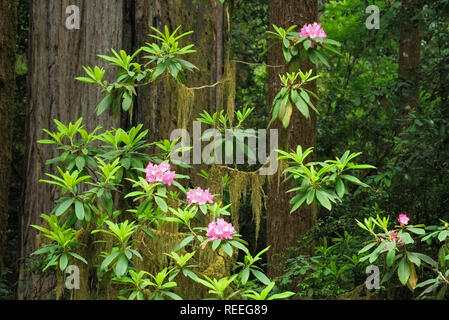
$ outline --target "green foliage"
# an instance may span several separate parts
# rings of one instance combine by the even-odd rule
[[[290,63],[293,57],[300,55],[302,60],[307,58],[316,65],[322,63],[328,67],[329,67],[329,63],[323,55],[320,49],[328,50],[333,53],[339,54],[335,47],[339,47],[341,44],[334,40],[328,38],[324,39],[318,37],[313,40],[318,43],[318,45],[314,44],[308,37],[301,37],[299,33],[293,31],[297,26],[295,25],[291,26],[287,29],[284,29],[275,25],[272,26],[275,32],[269,31],[266,32],[269,37],[276,39],[282,43],[282,51],[286,62]]]
[[[283,87],[275,97],[273,101],[272,116],[269,126],[276,119],[280,120],[284,128],[288,127],[293,111],[293,107],[294,105],[306,119],[310,119],[310,113],[309,108],[313,109],[317,114],[318,111],[311,101],[309,94],[317,98],[318,98],[312,91],[302,87],[307,83],[315,80],[320,76],[315,76],[311,77],[312,70],[310,70],[304,74],[299,70],[298,72],[288,73],[285,75],[280,75],[280,79]]]
[[[184,84],[185,80],[184,70],[192,71],[197,68],[191,63],[178,57],[183,55],[196,52],[191,48],[195,45],[191,44],[181,48],[178,40],[192,33],[192,31],[176,35],[180,28],[180,25],[171,33],[166,25],[163,32],[153,27],[150,28],[156,33],[149,36],[161,42],[160,44],[154,43],[148,43],[137,50],[132,55],[128,55],[123,49],[118,53],[113,49],[111,49],[113,56],[101,55],[98,56],[107,61],[112,65],[120,68],[116,76],[116,80],[111,83],[102,80],[106,70],[97,66],[92,69],[91,67],[83,67],[88,77],[77,77],[76,80],[87,83],[96,84],[100,86],[106,95],[96,108],[97,116],[108,110],[111,116],[116,116],[120,104],[123,111],[128,112],[132,115],[133,101],[133,97],[137,95],[136,88],[147,85],[156,81],[163,75],[166,70],[175,78]],[[143,64],[132,61],[142,52],[150,54],[142,57],[147,61]]]
[[[418,298],[429,296],[431,294],[438,299],[443,299],[447,290],[449,270],[449,251],[446,239],[449,234],[447,222],[443,221],[444,226],[430,226],[426,227],[423,225],[403,225],[397,226],[393,229],[389,229],[389,220],[385,218],[381,218],[378,216],[374,219],[373,217],[365,218],[364,223],[357,220],[359,227],[369,232],[375,238],[362,248],[359,252],[366,255],[359,260],[362,261],[368,260],[370,264],[385,258],[384,266],[387,270],[382,280],[383,283],[389,281],[396,271],[399,280],[402,285],[406,285],[412,291],[418,288],[428,286],[421,293]],[[413,234],[421,237],[421,241],[427,241],[430,245],[433,239],[441,245],[438,254],[438,262],[425,254],[414,250],[419,248],[412,237]],[[436,278],[429,279],[418,284],[418,275],[416,269],[422,265],[428,267],[436,273]],[[428,230],[434,231],[427,235]],[[382,232],[375,232],[378,228]]]
[[[301,205],[305,204],[310,205],[315,201],[327,209],[332,210],[332,204],[342,200],[342,199],[349,189],[344,182],[349,182],[364,187],[369,187],[353,175],[347,174],[346,170],[356,170],[374,168],[376,167],[365,164],[359,166],[350,161],[362,153],[351,153],[347,150],[341,157],[334,160],[326,160],[323,162],[311,162],[305,163],[305,159],[313,152],[313,147],[307,149],[303,152],[302,147],[298,146],[296,152],[287,153],[281,150],[277,150],[280,160],[289,159],[290,166],[282,172],[288,175],[286,180],[292,179],[293,188],[287,191],[297,194],[290,201],[292,205],[291,213],[297,210]],[[317,164],[320,168],[316,169]]]
[[[47,263],[43,270],[44,271],[51,267],[56,267],[59,263],[59,268],[62,272],[66,269],[70,261],[74,258],[87,264],[86,260],[74,251],[77,245],[76,238],[77,231],[68,227],[65,223],[61,224],[56,215],[49,216],[44,214],[40,215],[49,225],[49,229],[36,225],[30,225],[34,228],[42,232],[44,236],[51,240],[51,244],[47,245],[40,249],[32,253],[32,255],[46,255],[46,259]]]

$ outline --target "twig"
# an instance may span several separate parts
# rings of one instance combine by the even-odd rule
[[[264,66],[274,68],[280,68],[286,66],[284,65],[272,65],[260,63],[252,63],[244,61],[238,60],[233,60],[231,61],[235,61],[235,62],[249,65],[262,66]]]
[[[213,84],[209,85],[205,85],[198,87],[187,87],[188,89],[197,90],[207,88],[211,88],[216,86],[222,83],[231,80],[229,79],[223,79],[225,80],[221,80]]]

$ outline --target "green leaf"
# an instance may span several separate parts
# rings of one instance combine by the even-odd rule
[[[386,260],[387,266],[391,267],[392,266],[395,259],[396,253],[394,249],[389,251],[386,257]]]
[[[123,95],[123,99],[122,108],[124,111],[128,111],[131,107],[133,102],[132,96],[130,96],[127,92]]]
[[[84,220],[85,213],[84,206],[82,202],[78,200],[76,200],[75,203],[75,211],[76,217],[80,220]]]
[[[337,178],[335,183],[336,191],[337,194],[339,198],[342,198],[344,196],[345,190],[345,186],[342,180],[343,179]]]
[[[313,189],[309,189],[307,193],[307,204],[309,205],[313,202],[315,195],[315,190]]]
[[[284,56],[285,59],[287,63],[290,62],[291,58],[292,58],[291,54],[289,50],[283,46],[282,49]]]
[[[172,250],[176,252],[177,251],[183,248],[192,241],[194,240],[194,236],[192,235],[190,236],[189,236],[183,239],[180,244],[176,246],[176,247]]]
[[[86,264],[88,264],[88,262],[81,256],[76,253],[72,252],[69,252],[68,254],[81,261]]]
[[[244,285],[245,285],[249,278],[250,273],[250,269],[248,268],[243,268],[239,273],[239,275],[241,279],[241,283]]]
[[[260,271],[255,269],[251,269],[251,271],[255,277],[263,283],[263,284],[268,285],[271,283],[270,279],[263,273]]]
[[[421,261],[418,256],[414,253],[412,252],[408,252],[407,256],[410,262],[414,263],[417,267],[420,267],[421,263]]]
[[[419,253],[414,252],[414,255],[418,257],[418,258],[434,268],[437,267],[437,263],[433,259],[426,255]]]
[[[160,76],[165,70],[166,68],[166,64],[164,63],[158,63],[152,75],[152,79],[154,80]]]
[[[214,240],[212,244],[212,250],[215,251],[220,244],[221,242],[221,240],[219,239],[215,240]]]
[[[330,201],[329,201],[327,193],[324,192],[320,190],[317,190],[316,193],[316,197],[320,204],[330,211],[332,207]]]
[[[440,232],[438,236],[438,240],[441,242],[445,241],[448,235],[449,235],[449,231],[445,231],[447,230]]]
[[[59,262],[60,270],[63,271],[66,269],[68,262],[68,258],[66,254],[62,254],[60,257]]]
[[[410,267],[409,265],[406,257],[403,257],[400,262],[398,268],[398,274],[400,282],[404,285],[406,285],[410,275]]]
[[[367,185],[362,182],[357,178],[351,175],[341,175],[341,179],[342,178],[349,181],[353,183],[364,187],[368,187],[368,185]]]
[[[96,109],[97,115],[100,115],[109,108],[112,103],[113,99],[112,95],[111,94],[107,94],[103,99],[97,106]]]
[[[155,200],[157,204],[163,211],[163,212],[167,212],[168,211],[168,207],[167,204],[162,198],[155,196]]]
[[[86,162],[83,156],[79,155],[81,156],[79,156],[75,159],[75,163],[77,167],[77,168],[79,171],[83,170],[84,166],[85,166],[85,162]]]
[[[308,40],[304,41],[303,45],[305,50],[308,50],[311,46],[312,43],[311,40]]]
[[[239,242],[234,240],[230,240],[232,241],[229,241],[229,245],[230,244],[235,247],[239,249],[240,249],[246,253],[249,253],[248,248],[246,246]]]
[[[120,253],[119,249],[118,251],[117,249],[116,251],[112,252],[109,256],[104,259],[100,267],[101,271],[102,270],[106,269],[109,265]]]
[[[232,257],[233,251],[233,250],[230,244],[226,242],[222,242],[221,247],[222,250],[231,257]]]
[[[62,202],[58,205],[56,210],[55,213],[56,216],[60,216],[61,215],[65,212],[66,212],[69,207],[73,204],[74,200],[73,198],[68,198]]]
[[[284,299],[292,296],[296,294],[295,293],[290,291],[286,291],[281,293],[275,294],[269,297],[267,300],[282,299]]]
[[[371,242],[373,243],[370,243],[361,249],[358,253],[359,254],[363,253],[367,251],[373,247],[378,243],[375,242]]]
[[[303,99],[297,92],[296,90],[292,90],[292,92],[291,96],[292,100],[295,104],[297,108],[303,116],[307,119],[311,118],[310,117],[310,114],[309,109],[306,103]]]
[[[123,253],[119,258],[116,265],[115,270],[116,275],[120,278],[126,273],[128,266],[128,260],[127,258]]]
[[[420,228],[408,227],[407,230],[412,232],[416,234],[422,235],[425,234],[425,230]]]

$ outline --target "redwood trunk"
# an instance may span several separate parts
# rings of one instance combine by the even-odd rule
[[[0,4],[0,271],[3,270],[3,260],[7,236],[8,210],[8,197],[10,173],[11,151],[11,144],[12,140],[11,129],[12,107],[14,103],[15,75],[15,53],[16,35],[17,13],[17,5],[16,1],[1,1]],[[0,281],[2,276],[0,273]]]
[[[402,0],[402,6],[400,32],[399,52],[398,71],[399,80],[402,82],[400,89],[400,112],[404,117],[410,112],[419,106],[419,71],[421,47],[421,40],[420,19],[411,20],[417,16],[422,7],[420,0]],[[408,125],[405,123],[399,127],[404,130]]]
[[[284,253],[287,248],[295,246],[300,236],[309,230],[314,225],[314,214],[311,206],[303,206],[295,212],[290,214],[291,205],[289,204],[292,194],[286,192],[290,187],[289,183],[282,183],[284,176],[278,177],[283,173],[279,171],[269,180],[268,187],[267,220],[267,245],[272,246],[268,252],[268,272],[271,277],[278,275],[280,270],[274,266],[282,266],[282,259],[276,255]],[[317,22],[317,2],[313,0],[287,0],[281,1],[271,0],[270,5],[270,26],[274,24],[285,29],[292,25],[299,26],[295,31],[299,31],[303,24]],[[282,129],[277,119],[275,123],[279,131],[279,148],[285,150],[296,150],[296,145],[301,145],[305,149],[315,145],[316,115],[311,111],[311,119],[307,120],[295,109],[288,129]],[[268,101],[270,108],[275,95],[282,89],[278,74],[287,72],[286,68],[269,68],[269,84]],[[275,45],[268,53],[268,65],[281,65],[285,63],[280,45]],[[314,68],[310,61],[300,62],[300,69],[304,72]],[[315,92],[317,84],[313,83],[307,88]]]
[[[187,55],[183,57],[200,69],[186,73],[188,87],[193,87],[216,83],[216,51],[214,27],[215,0],[200,1],[164,0],[136,0],[135,19],[135,39],[137,47],[155,40],[147,35],[154,32],[148,28],[152,26],[161,30],[166,24],[172,32],[178,25],[182,26],[179,32],[186,32],[190,30],[195,31],[181,40],[181,45],[184,46],[191,43],[195,44],[196,53]],[[138,93],[135,123],[142,123],[150,132],[151,140],[168,139],[172,130],[179,127],[177,117],[178,107],[188,107],[177,101],[178,97],[175,81],[171,79],[160,80],[159,85],[141,88]],[[210,111],[215,111],[215,88],[207,88],[195,91],[193,110],[189,111],[188,131],[192,130],[191,121],[197,118],[201,110],[206,109]]]
[[[34,274],[26,269],[32,267],[30,263],[30,254],[37,249],[40,244],[36,237],[36,231],[29,225],[41,223],[40,214],[49,214],[54,206],[54,186],[38,182],[46,172],[56,172],[56,167],[45,165],[45,161],[57,155],[54,145],[43,145],[35,143],[39,139],[46,138],[41,129],[46,128],[55,130],[53,119],[72,123],[82,116],[88,131],[100,124],[104,127],[117,126],[119,122],[110,118],[107,114],[97,117],[94,109],[103,96],[96,86],[86,84],[73,80],[77,76],[85,75],[82,66],[104,65],[109,74],[113,73],[112,68],[106,66],[102,59],[98,58],[97,54],[109,54],[111,48],[123,48],[127,46],[124,42],[126,26],[124,24],[124,0],[85,0],[81,1],[59,0],[50,0],[46,1],[32,1],[30,11],[29,70],[28,79],[28,104],[26,130],[26,151],[25,155],[26,171],[26,183],[23,195],[23,211],[20,227],[21,263],[18,294],[19,299],[36,299],[48,297],[53,287],[53,279],[40,276],[39,269]],[[80,29],[66,29],[66,20],[69,16],[65,9],[72,4],[79,6],[81,19]]]

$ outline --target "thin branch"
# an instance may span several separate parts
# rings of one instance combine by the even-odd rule
[[[187,87],[188,89],[197,90],[207,88],[211,88],[216,86],[220,84],[230,80],[231,79],[223,79],[225,80],[221,80],[213,84],[209,85],[205,85],[198,87]]]
[[[231,61],[233,61],[235,62],[249,65],[262,66],[274,68],[281,68],[285,66],[286,65],[272,65],[260,63],[252,63],[235,59]]]

